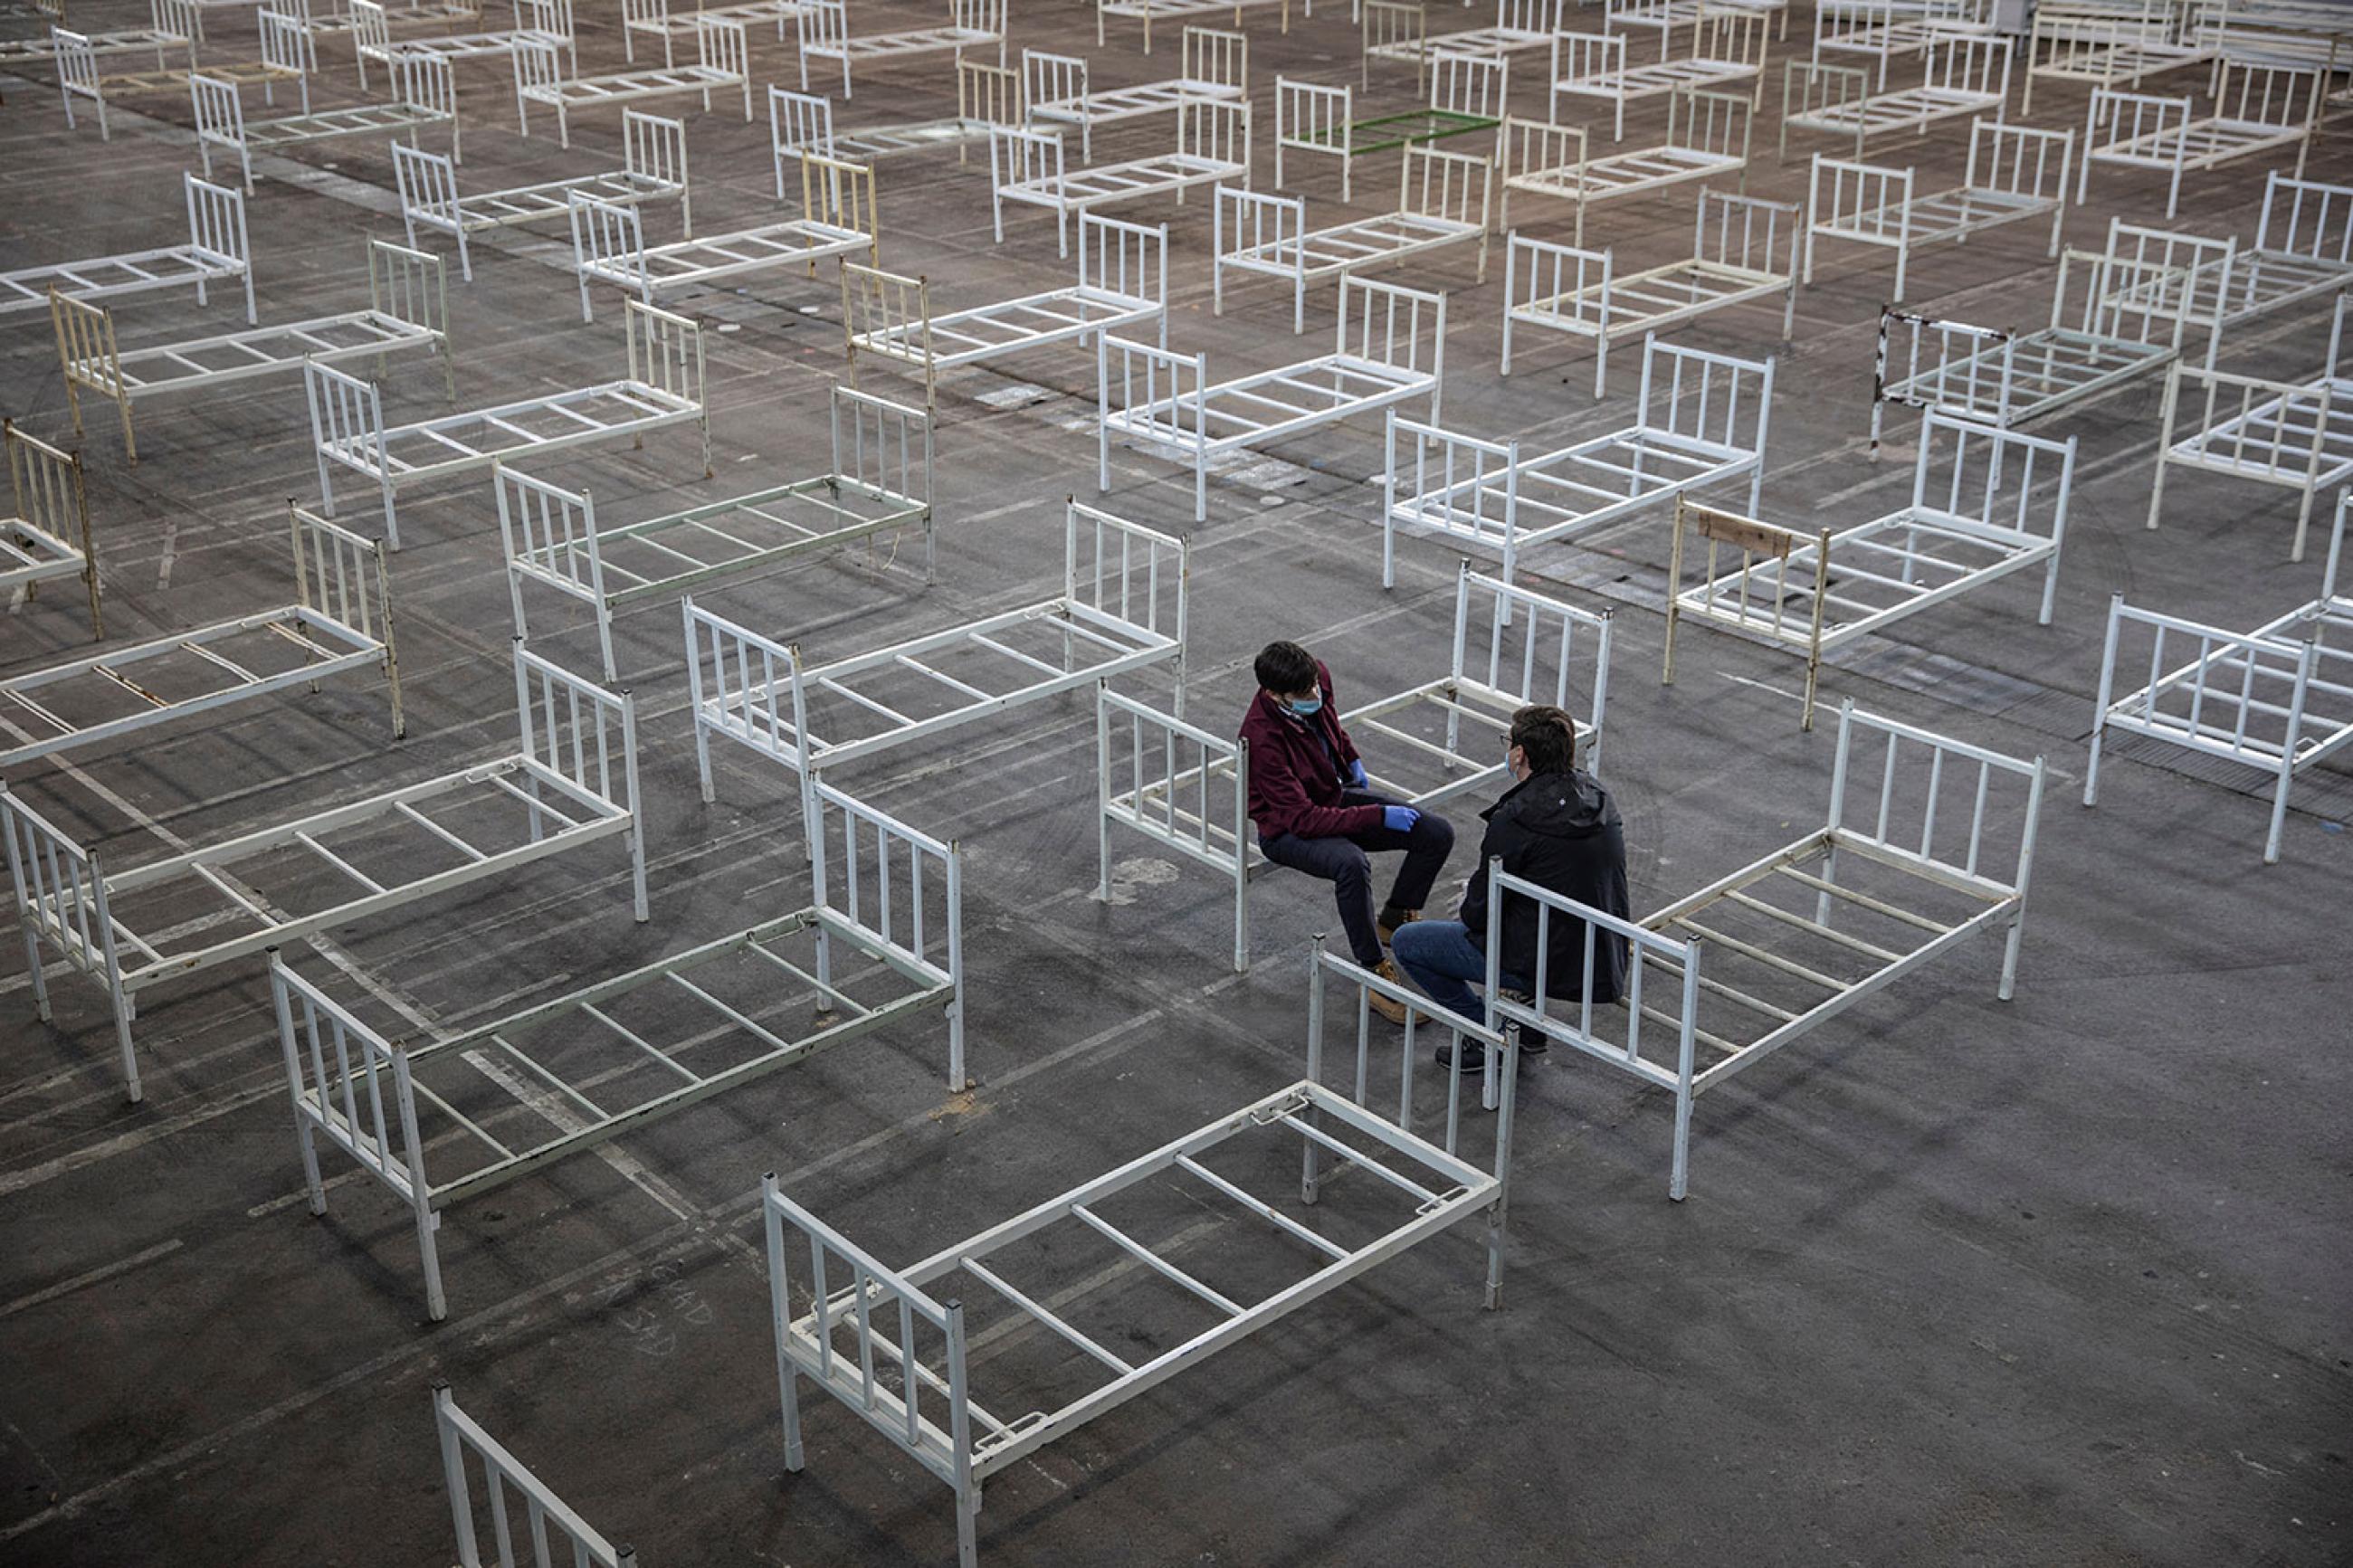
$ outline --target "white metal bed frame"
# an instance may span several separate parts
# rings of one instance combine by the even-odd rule
[[[1875,61],[1875,90],[1885,91],[1893,59],[1918,56],[1937,41],[1947,37],[1989,34],[1992,28],[1994,0],[1844,0],[1843,4],[1820,6],[1810,57],[1818,62],[1825,53],[1861,55]]]
[[[983,61],[965,58],[956,64],[957,111],[954,116],[836,131],[830,98],[771,86],[767,95],[778,201],[785,200],[785,164],[806,152],[865,163],[955,146],[960,167],[968,162],[971,142],[987,138],[1001,126],[1026,124],[1029,115],[1020,72]]]
[[[1240,30],[1246,8],[1272,5],[1279,7],[1281,34],[1289,35],[1291,0],[1094,0],[1098,48],[1104,47],[1107,16],[1135,17],[1143,22],[1143,55],[1151,54],[1153,23],[1155,17],[1174,19],[1184,25],[1197,19],[1230,15],[1230,27]],[[1302,0],[1303,15],[1311,18],[1313,0]]]
[[[710,113],[713,90],[740,89],[745,123],[754,122],[746,33],[741,22],[715,19],[697,23],[697,62],[689,66],[633,68],[595,77],[565,77],[554,40],[529,34],[518,37],[512,51],[520,134],[528,135],[528,106],[536,102],[556,113],[560,146],[569,147],[569,116],[573,110],[622,105],[685,93],[700,93],[704,111]]]
[[[269,974],[311,1214],[327,1210],[316,1145],[322,1141],[341,1149],[413,1211],[431,1321],[446,1318],[447,1302],[436,1238],[444,1209],[935,1007],[949,1021],[949,1084],[963,1089],[960,859],[956,849],[821,785],[819,807],[841,817],[849,858],[838,882],[818,846],[812,905],[441,1038],[409,1044],[388,1037],[273,954]],[[755,973],[788,984],[790,995],[750,1012],[697,982],[731,960],[760,961]],[[517,1105],[498,1118],[468,1116],[450,1080],[510,1091]],[[668,1014],[659,1028],[615,1016],[628,1001],[659,996]],[[944,932],[928,919],[926,882],[944,889]],[[625,1087],[634,1072],[651,1068],[659,1089],[648,1095]],[[419,1111],[448,1130],[427,1136]],[[944,962],[933,958],[934,938],[944,936]],[[892,988],[876,999],[874,979]]]
[[[1080,128],[1082,161],[1092,163],[1092,131],[1096,127],[1176,110],[1191,99],[1218,99],[1245,101],[1248,98],[1248,37],[1242,33],[1188,26],[1182,30],[1180,74],[1174,78],[1093,91],[1086,58],[1026,47],[1022,52],[1023,89],[1029,119]]]
[[[388,574],[380,545],[289,503],[296,595],[294,602],[179,632],[143,643],[121,646],[0,680],[0,770],[75,751],[299,688],[316,690],[321,680],[349,671],[380,668],[385,679],[394,740],[406,735]]]
[[[1337,158],[1340,162],[1342,201],[1353,201],[1353,163],[1361,158],[1464,135],[1487,135],[1498,141],[1509,110],[1509,62],[1505,57],[1472,54],[1458,55],[1440,50],[1431,56],[1426,102],[1415,110],[1356,118],[1354,109],[1356,89],[1346,84],[1330,85],[1279,76],[1275,79],[1274,116],[1275,184],[1285,190],[1284,157],[1287,151]]]
[[[235,188],[214,184],[183,173],[189,237],[186,244],[27,267],[0,273],[0,317],[47,308],[52,292],[83,302],[167,289],[194,287],[199,306],[207,303],[209,284],[227,279],[243,285],[248,324],[257,321],[244,194]]]
[[[400,60],[431,57],[449,60],[511,58],[526,40],[562,48],[574,75],[578,69],[576,30],[572,0],[515,0],[516,27],[463,34],[394,38],[390,31],[391,12],[378,0],[351,0],[351,17],[357,68],[363,90],[367,87],[367,65],[372,59],[390,72]]]
[[[132,420],[133,402],[206,390],[259,376],[298,371],[306,359],[332,364],[374,356],[382,377],[389,354],[414,349],[429,349],[440,358],[446,394],[455,402],[444,282],[438,257],[373,238],[367,248],[370,305],[366,308],[232,333],[141,345],[125,353],[119,349],[111,310],[52,292],[51,308],[60,365],[77,438],[83,434],[80,393],[85,388],[118,407],[128,463],[138,463]]]
[[[1557,32],[1550,41],[1548,118],[1559,123],[1564,98],[1608,100],[1614,108],[1614,141],[1623,142],[1627,105],[1690,87],[1720,90],[1750,82],[1751,109],[1760,112],[1773,19],[1768,13],[1747,8],[1706,6],[1701,10],[1694,23],[1691,53],[1679,58],[1663,49],[1660,58],[1630,67],[1627,38],[1622,33]]]
[[[2191,326],[2208,328],[2207,358],[2210,368],[2220,339],[2211,318],[2197,313],[2194,282],[2198,268],[2217,266],[2221,293],[2228,294],[2232,241],[2120,225],[2113,226],[2107,252],[2063,252],[2048,325],[2024,333],[1987,328],[1883,307],[1874,358],[1872,440],[1875,450],[1887,405],[1935,410],[1999,427],[2017,426],[2074,406],[2180,357]],[[2071,317],[2071,279],[2084,283]]]
[[[1565,30],[1562,16],[1565,0],[1498,0],[1495,25],[1430,35],[1428,23],[1428,0],[1363,0],[1357,8],[1361,38],[1360,86],[1368,89],[1371,65],[1375,59],[1409,63],[1416,68],[1417,89],[1426,84],[1430,58],[1436,53],[1481,56],[1499,59],[1516,53],[1550,48],[1555,37]]]
[[[928,282],[847,260],[841,264],[842,312],[847,356],[853,376],[862,354],[919,369],[923,379],[926,408],[935,406],[937,374],[1008,354],[1154,324],[1162,347],[1166,343],[1167,226],[1147,227],[1082,211],[1080,217],[1078,279],[1074,285],[933,315]]]
[[[728,738],[787,768],[806,790],[822,772],[1155,665],[1171,663],[1181,713],[1187,608],[1188,545],[1179,539],[1071,500],[1066,501],[1063,592],[1056,598],[1001,611],[881,648],[818,665],[804,665],[797,649],[683,601],[698,767],[703,800],[715,799],[710,756],[711,736]],[[922,715],[855,689],[865,676],[923,683],[917,688],[951,705]],[[936,666],[974,655],[1016,668],[1029,684],[996,692]],[[881,726],[853,734],[817,732],[814,703],[827,698]],[[1060,637],[1063,651],[1060,666],[1004,639],[1028,628]]]
[[[961,1568],[977,1563],[977,1517],[986,1479],[1161,1382],[1470,1217],[1486,1217],[1486,1307],[1500,1304],[1519,1039],[1438,1009],[1417,993],[1324,952],[1318,943],[1311,970],[1307,1061],[1303,1079],[903,1269],[892,1269],[785,1195],[774,1173],[764,1177],[762,1193],[787,1470],[805,1466],[797,1382],[807,1376],[954,1490]],[[1082,1226],[1215,1314],[1213,1326],[1134,1363],[1005,1278],[992,1253],[1064,1221]],[[1309,1249],[1314,1270],[1246,1305],[1198,1277],[1218,1274],[1216,1257],[1174,1262],[1175,1240],[1142,1241],[1097,1212],[1124,1191],[1181,1173],[1256,1222],[1275,1227]],[[1012,1324],[1048,1331],[1107,1368],[1110,1380],[1057,1408],[1003,1421],[972,1396],[964,1301],[926,1292],[959,1274],[1012,1309]],[[1350,1166],[1404,1197],[1403,1217],[1353,1249],[1331,1240],[1202,1162],[1219,1145],[1264,1130],[1279,1137],[1286,1128],[1302,1138],[1302,1203]],[[1374,1049],[1369,999],[1378,994],[1408,1008],[1394,1116],[1370,1106]],[[1467,1158],[1462,1117],[1470,1052],[1476,1046],[1490,1067],[1500,1060],[1491,1168]],[[1442,1093],[1420,1098],[1423,1117],[1444,1101],[1429,1139],[1416,1133],[1415,1056],[1434,1037],[1455,1043]],[[1324,1083],[1326,1014],[1356,1021],[1355,1075],[1347,1090]],[[1327,976],[1354,990],[1355,1005],[1326,1006]],[[806,1250],[810,1274],[801,1280],[787,1255]],[[794,1299],[807,1294],[813,1310],[796,1318]]]
[[[712,287],[756,273],[804,266],[813,280],[818,260],[864,253],[870,264],[879,257],[879,224],[872,167],[806,152],[801,156],[801,216],[754,227],[646,246],[638,205],[607,202],[584,190],[569,193],[572,243],[584,322],[592,320],[591,280],[617,286],[647,303]]]
[[[779,44],[786,41],[788,28],[805,10],[809,0],[739,0],[732,4],[706,5],[695,0],[692,10],[678,16],[671,14],[670,0],[622,0],[623,33],[626,63],[634,64],[636,40],[641,33],[659,40],[665,68],[675,65],[675,40],[693,35],[704,19],[734,21],[746,26],[773,20]]]
[[[1000,68],[1007,64],[1008,0],[948,0],[949,22],[945,26],[854,36],[848,31],[846,0],[809,0],[798,13],[800,89],[808,91],[811,59],[839,61],[844,101],[853,98],[852,60],[879,64],[941,52],[951,52],[960,63],[966,49],[994,47]]]
[[[78,844],[0,784],[0,829],[7,838],[15,911],[22,931],[38,1017],[52,1016],[39,948],[45,940],[108,993],[130,1100],[142,1097],[131,1032],[137,995],[147,988],[466,886],[584,844],[619,835],[628,842],[637,921],[648,920],[633,703],[521,647],[514,649],[521,745],[514,752],[438,777],[390,789],[125,870],[111,870],[97,849]],[[237,879],[243,863],[302,850],[362,892],[301,915],[281,911]],[[430,857],[409,856],[407,879],[387,884],[366,874],[322,840],[353,827],[389,828],[404,825],[463,858],[440,870],[417,870]],[[521,806],[530,836],[519,844],[486,851],[426,814],[435,802],[470,795],[478,802],[501,794]],[[217,918],[176,921],[149,936],[111,912],[126,895],[145,895],[162,888],[203,889],[216,901]],[[166,947],[174,936],[198,938],[201,946]],[[248,928],[223,936],[224,922],[239,921]]]
[[[1430,420],[1440,417],[1443,379],[1446,296],[1345,275],[1341,282],[1334,349],[1325,354],[1218,382],[1209,380],[1207,353],[1186,355],[1105,333],[1098,337],[1098,489],[1110,489],[1110,452],[1114,433],[1132,444],[1162,448],[1193,467],[1196,522],[1207,518],[1207,484],[1211,457],[1267,444],[1412,399],[1427,398]],[[1121,391],[1117,408],[1112,401],[1114,381]]]
[[[193,69],[197,23],[191,0],[149,0],[150,23],[147,27],[68,34],[77,47],[94,58],[153,52],[158,71],[169,70],[169,52],[184,50]],[[60,50],[60,28],[53,27],[42,36],[0,39],[0,70],[15,71],[46,62],[54,66]]]
[[[1925,138],[1933,124],[1990,111],[1996,120],[2003,119],[2012,62],[2011,39],[1989,34],[1953,33],[1934,37],[1921,52],[1923,77],[1920,85],[1891,90],[1874,89],[1868,70],[1807,60],[1786,61],[1778,155],[1786,161],[1791,128],[1853,138],[1852,158],[1861,162],[1872,136],[1907,132]]]
[[[41,584],[77,575],[85,584],[93,639],[103,638],[99,566],[89,516],[84,465],[79,450],[69,453],[16,428],[12,420],[0,419],[0,448],[5,448],[12,502],[8,517],[0,520],[0,596],[35,598]]]
[[[2111,730],[2249,766],[2274,776],[2263,863],[2275,864],[2281,853],[2290,791],[2295,775],[2353,742],[2353,600],[2337,588],[2348,517],[2353,510],[2353,489],[2340,493],[2319,597],[2245,633],[2130,606],[2121,592],[2112,596],[2089,752],[2083,804],[2094,805],[2104,743]],[[2113,694],[2126,627],[2149,634],[2147,685],[2125,697]],[[2195,645],[2189,658],[2168,668],[2168,636]]]
[[[1930,410],[1922,417],[1911,504],[1871,521],[1805,533],[1698,504],[1679,495],[1669,575],[1664,684],[1672,684],[1677,624],[1685,616],[1805,655],[1808,663],[1801,730],[1811,730],[1820,658],[1844,645],[2018,572],[2042,565],[2044,578],[2036,624],[2051,624],[2078,446],[1993,428]],[[1706,542],[1696,584],[1684,588],[1687,534]]]
[[[2301,301],[2353,286],[2353,183],[2335,184],[2299,178],[2273,170],[2266,177],[2264,200],[2253,245],[2233,250],[2226,281],[2220,265],[2209,259],[2194,275],[2198,319],[2230,327]]]
[[[1588,133],[1582,128],[1507,116],[1501,129],[1497,157],[1502,177],[1498,226],[1509,232],[1513,193],[1569,201],[1575,211],[1574,245],[1582,247],[1587,210],[1599,202],[1663,189],[1687,181],[1732,179],[1744,193],[1752,144],[1754,108],[1746,96],[1679,89],[1670,94],[1666,140],[1651,147],[1588,156]]]
[[[2167,218],[2175,216],[2185,174],[2289,146],[2296,148],[2295,177],[2302,178],[2331,77],[2327,69],[2311,66],[2257,65],[2225,58],[2220,60],[2213,113],[2197,115],[2192,96],[2171,97],[2096,88],[2093,90],[2078,176],[2078,202],[2084,200],[2094,165],[2158,171],[2168,176]],[[2105,126],[2109,140],[2099,140]]]
[[[429,56],[403,60],[394,67],[394,97],[390,101],[332,108],[253,121],[246,119],[238,84],[196,70],[189,79],[196,136],[206,178],[212,178],[212,151],[216,147],[236,157],[248,195],[255,190],[251,154],[258,149],[268,153],[314,142],[360,134],[384,134],[396,139],[406,131],[413,147],[426,126],[449,127],[452,162],[462,161],[462,129],[457,113],[454,79],[448,60]]]
[[[529,637],[524,586],[531,582],[588,605],[595,617],[605,680],[617,680],[612,626],[616,613],[640,603],[739,580],[797,558],[914,527],[923,532],[924,578],[930,582],[934,569],[933,420],[926,409],[912,408],[836,384],[828,384],[831,463],[820,473],[622,525],[600,524],[592,492],[569,490],[497,464],[494,479],[516,634]]]
[[[1745,9],[1761,12],[1778,17],[1779,40],[1787,40],[1791,0],[1605,0],[1604,30],[1646,27],[1660,34],[1660,51],[1663,55],[1671,47],[1673,29],[1696,25],[1702,9]]]
[[[1967,167],[1959,185],[1922,192],[1915,168],[1871,164],[1815,153],[1810,159],[1805,207],[1807,218],[1802,282],[1812,284],[1817,243],[1829,238],[1891,249],[1896,254],[1893,300],[1903,301],[1908,265],[1915,248],[1948,241],[1957,245],[1999,226],[2050,215],[2049,258],[2059,255],[2074,149],[2074,133],[1979,119],[1972,124]]]
[[[2055,84],[2131,89],[2151,77],[2209,63],[2220,57],[2213,43],[2189,36],[2182,25],[2182,7],[2174,0],[2042,0],[2031,18],[2021,114],[2030,114],[2037,82],[2048,79]]]
[[[1513,233],[1508,243],[1500,375],[1512,374],[1514,328],[1540,329],[1591,341],[1595,353],[1594,395],[1604,395],[1609,350],[1613,340],[1644,337],[1717,311],[1780,294],[1784,302],[1781,339],[1792,336],[1798,274],[1797,247],[1804,210],[1793,205],[1711,191],[1703,185],[1695,212],[1692,257],[1629,274],[1617,273],[1612,250],[1588,251]]]
[[[1303,331],[1305,294],[1310,284],[1351,276],[1359,268],[1381,266],[1475,240],[1478,247],[1477,280],[1484,282],[1493,204],[1493,160],[1417,144],[1402,149],[1398,203],[1389,212],[1308,229],[1303,197],[1264,194],[1221,184],[1215,189],[1213,236],[1213,312],[1222,315],[1228,269],[1287,279],[1293,294],[1295,334]]]
[[[2353,290],[2337,295],[2322,370],[2306,380],[2289,382],[2216,370],[2211,353],[2204,368],[2176,362],[2169,369],[2160,417],[2160,440],[2146,527],[2158,528],[2169,471],[2183,468],[2289,489],[2300,500],[2290,559],[2303,561],[2312,513],[2319,495],[2353,480],[2353,377],[2340,361]],[[2175,439],[2186,401],[2196,404],[2196,426],[2189,436]]]
[[[432,1389],[444,1479],[452,1510],[459,1568],[482,1568],[481,1545],[474,1514],[467,1456],[470,1452],[482,1468],[491,1524],[494,1568],[521,1568],[508,1498],[510,1489],[522,1500],[522,1536],[536,1565],[546,1565],[545,1546],[551,1537],[576,1568],[638,1568],[634,1548],[608,1542],[456,1403],[447,1381],[436,1380]]]
[[[1855,709],[1842,703],[1826,824],[1739,870],[1638,921],[1627,921],[1490,866],[1487,1001],[1491,1024],[1535,1032],[1675,1095],[1670,1197],[1686,1196],[1693,1101],[1783,1047],[1984,930],[2006,930],[1999,999],[2012,996],[2046,765],[2039,755],[2031,763]],[[1592,976],[1597,930],[1630,945],[1627,994],[1618,1005],[1549,1000],[1549,931],[1556,919],[1584,921],[1583,974]],[[1499,989],[1500,914],[1507,894],[1536,904],[1538,970],[1533,1000],[1524,1003]],[[2008,833],[1989,834],[1989,811],[1999,781],[2006,798],[2022,782],[2026,796],[2012,861]],[[1857,741],[1885,736],[1876,791],[1861,775],[1870,764]],[[1857,865],[1905,891],[1873,881],[1857,888]],[[1866,815],[1864,826],[1847,822],[1859,795]],[[1642,984],[1654,970],[1664,985]],[[1645,1054],[1647,1037],[1665,1046]]]
[[[196,68],[194,45],[187,68],[106,74],[99,70],[95,49],[85,36],[58,26],[52,29],[53,55],[68,130],[76,128],[75,100],[93,105],[103,141],[111,141],[107,108],[110,97],[155,97],[186,92]],[[295,19],[265,6],[259,11],[260,57],[253,60],[213,63],[204,68],[208,75],[239,84],[262,86],[267,102],[274,103],[278,85],[290,82],[299,87],[302,111],[309,112],[308,73],[311,52]],[[192,14],[202,0],[188,0]]]
[[[1008,201],[1050,209],[1057,216],[1059,254],[1068,256],[1070,217],[1098,205],[1173,195],[1180,206],[1188,189],[1238,179],[1246,185],[1251,177],[1252,111],[1248,102],[1195,98],[1178,104],[1172,151],[1103,164],[1067,168],[1062,134],[1008,125],[995,126],[989,140],[994,237],[1004,242],[1004,205]]]
[[[1518,709],[1535,701],[1587,710],[1575,723],[1579,754],[1588,771],[1599,772],[1609,667],[1611,618],[1476,573],[1463,561],[1458,570],[1449,673],[1344,712],[1342,721],[1352,732],[1377,733],[1403,769],[1369,774],[1374,790],[1425,810],[1503,782],[1509,776],[1500,746]],[[1248,742],[1210,733],[1144,702],[1113,691],[1106,681],[1097,687],[1098,900],[1110,899],[1112,826],[1118,823],[1232,880],[1235,898],[1234,970],[1249,968],[1248,884],[1271,864],[1251,844],[1248,809]],[[1483,668],[1473,643],[1473,594],[1488,601]]]
[[[1581,535],[1667,503],[1683,492],[1748,478],[1747,512],[1756,515],[1761,486],[1776,363],[1662,342],[1647,337],[1637,414],[1632,423],[1542,454],[1524,456],[1520,440],[1493,441],[1392,416],[1388,435],[1383,499],[1383,586],[1394,587],[1396,541],[1400,529],[1436,534],[1453,546],[1500,555],[1502,581],[1514,582],[1521,555],[1530,547]]]
[[[681,205],[683,234],[692,236],[691,204],[683,121],[625,109],[622,117],[624,166],[554,181],[466,195],[459,192],[454,163],[442,155],[395,143],[391,150],[403,219],[411,248],[417,248],[419,226],[449,235],[457,246],[463,279],[471,281],[470,237],[533,222],[569,217],[571,195],[582,191],[607,203],[638,205],[673,199]]]
[[[704,478],[712,473],[702,335],[697,322],[636,300],[626,300],[626,377],[391,426],[384,422],[380,388],[332,366],[306,361],[306,389],[323,509],[333,516],[331,464],[347,468],[374,482],[379,491],[389,548],[400,549],[395,493],[406,486],[518,458],[628,436],[638,446],[649,430],[691,422],[698,427]]]

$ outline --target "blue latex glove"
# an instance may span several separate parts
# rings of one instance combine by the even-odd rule
[[[1385,826],[1391,831],[1402,833],[1409,832],[1419,819],[1420,814],[1416,808],[1405,805],[1387,805],[1382,808]]]
[[[1369,784],[1368,777],[1361,759],[1353,759],[1349,764],[1345,781],[1351,786],[1361,789],[1367,788]]]

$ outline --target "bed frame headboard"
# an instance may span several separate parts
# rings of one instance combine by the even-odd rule
[[[1189,542],[1126,520],[1067,497],[1062,606],[1073,617],[1172,639],[1176,716],[1184,712],[1184,675],[1188,613]]]
[[[949,1087],[958,1093],[968,1086],[965,1065],[960,851],[955,844],[927,835],[811,774],[805,774],[803,829],[818,917],[816,976],[822,986],[832,984],[835,923],[849,927],[862,940],[853,952],[872,956],[923,984],[948,987]]]
[[[1974,892],[2023,900],[2027,891],[2045,773],[2043,759],[2023,760],[1855,709],[1851,700],[1842,703],[1825,832],[1831,848],[1859,845],[1928,876],[1951,880]],[[2010,994],[2007,972],[2001,995]]]

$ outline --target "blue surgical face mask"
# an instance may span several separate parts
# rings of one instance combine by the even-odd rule
[[[1303,718],[1312,716],[1320,711],[1323,706],[1323,701],[1320,696],[1304,700],[1290,700],[1287,704],[1288,710],[1295,716]]]

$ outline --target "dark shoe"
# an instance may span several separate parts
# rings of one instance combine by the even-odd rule
[[[1392,942],[1396,930],[1400,926],[1419,920],[1422,914],[1419,910],[1399,910],[1388,905],[1377,918],[1376,930],[1378,940],[1386,947]]]
[[[1407,1020],[1409,1010],[1406,1005],[1381,992],[1366,987],[1365,994],[1371,1009],[1390,1023],[1402,1026]],[[1405,979],[1393,959],[1384,957],[1373,970],[1376,974],[1400,986],[1407,984]]]

